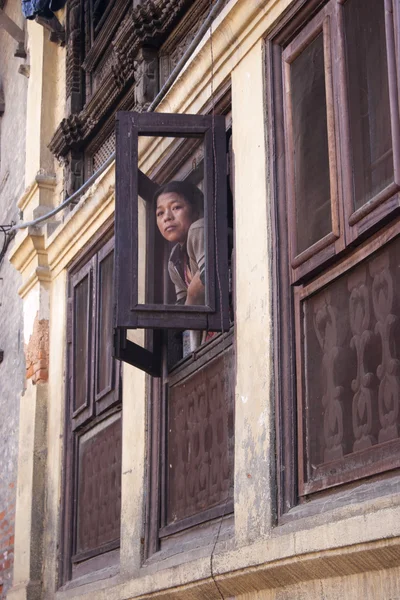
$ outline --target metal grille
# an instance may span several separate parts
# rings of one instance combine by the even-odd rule
[[[106,139],[96,152],[94,153],[93,158],[93,170],[95,171],[100,168],[109,157],[115,150],[115,133],[113,132],[110,137]]]

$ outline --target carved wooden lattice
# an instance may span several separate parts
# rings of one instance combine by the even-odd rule
[[[104,546],[113,542],[119,545],[120,527],[121,481],[121,428],[120,417],[111,423],[87,436],[82,436],[79,445],[78,522],[77,553],[100,551]]]
[[[167,523],[171,524],[226,502],[232,491],[233,465],[233,390],[231,378],[233,371],[233,354],[231,348],[225,355],[225,359],[220,356],[175,387],[171,388],[169,401],[167,487],[168,491],[167,514]]]
[[[310,480],[321,475],[323,466],[328,464],[329,475],[334,476],[349,469],[360,468],[360,476],[373,460],[371,451],[385,448],[399,439],[400,427],[400,240],[398,236],[394,241],[342,275],[302,302],[302,320],[304,335],[302,354],[305,419],[305,479]]]
[[[111,133],[113,134],[108,138],[106,140],[94,154],[93,157],[93,170],[96,171],[109,157],[115,150],[115,133]]]

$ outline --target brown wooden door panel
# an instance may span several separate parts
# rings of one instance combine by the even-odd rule
[[[77,577],[103,567],[107,558],[114,564],[118,558],[120,539],[121,451],[121,407],[119,362],[114,360],[111,353],[112,333],[113,249],[113,238],[100,246],[99,239],[95,241],[86,258],[80,259],[76,267],[72,267],[69,282],[68,315],[67,319],[68,369],[67,377],[68,383],[65,459],[63,549],[63,581]]]
[[[97,287],[96,310],[96,336],[94,372],[95,376],[95,389],[96,415],[119,401],[117,380],[120,376],[120,362],[112,359],[113,326],[114,258],[114,243],[111,239],[97,254],[96,267],[96,283]]]
[[[76,535],[74,554],[72,558],[72,562],[80,562],[95,555],[119,546],[120,530],[121,482],[122,427],[120,413],[116,413],[110,418],[103,421],[87,431],[76,436],[76,470],[77,474]]]
[[[233,417],[234,367],[233,346],[169,389],[168,408],[168,419],[166,485],[166,524],[160,535],[164,536],[175,531],[210,518],[209,511],[218,506],[228,514],[230,510],[233,490]]]
[[[93,258],[72,277],[72,371],[71,410],[75,428],[91,417],[93,409],[93,347],[92,340],[94,324],[93,298],[94,290],[93,282],[95,265]]]

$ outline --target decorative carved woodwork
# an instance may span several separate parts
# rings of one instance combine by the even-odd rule
[[[41,25],[45,28],[50,32],[50,41],[55,43],[61,46],[65,46],[65,31],[63,27],[55,16],[49,17],[51,18],[37,15],[35,18],[36,22]]]
[[[90,552],[92,556],[102,551],[106,545],[119,546],[120,526],[121,491],[121,460],[122,456],[121,421],[119,416],[116,420],[86,435],[81,436],[78,442],[78,454],[79,472],[77,496],[78,500],[76,552],[74,562],[85,553]]]
[[[370,345],[374,343],[374,334],[370,328],[371,314],[371,304],[368,289],[366,285],[366,269],[362,267],[348,278],[348,289],[350,293],[349,304],[349,316],[350,324],[353,335],[350,342],[351,349],[356,352],[357,362],[357,374],[350,384],[353,392],[352,416],[354,439],[353,451],[357,451],[368,448],[376,442],[371,434],[372,430],[373,408],[373,390],[374,374],[369,371],[368,356]]]
[[[71,0],[67,5],[66,32],[66,85],[67,113],[71,115],[79,112],[82,107],[83,101],[83,80],[81,68],[81,64],[83,59],[82,52],[82,5],[81,0]]]
[[[330,291],[323,292],[312,301],[314,316],[313,321],[314,331],[320,347],[322,355],[320,376],[323,383],[324,389],[321,401],[323,406],[324,459],[325,463],[343,456],[343,389],[338,378],[340,371],[337,364],[342,360],[343,350],[343,345],[348,325],[347,320],[340,319],[342,307],[336,305]]]
[[[80,0],[72,0],[67,6],[68,11],[67,22],[67,109],[69,116],[60,123],[49,145],[52,152],[59,157],[65,157],[71,149],[85,146],[90,143],[108,118],[124,101],[124,97],[129,95],[130,103],[129,108],[143,111],[153,99],[158,89],[158,65],[157,50],[185,11],[191,6],[189,0],[161,0],[131,7],[125,0],[120,0],[115,3],[107,19],[90,49],[81,26],[83,18]],[[84,72],[91,77],[84,90]],[[134,82],[135,98],[131,96],[130,89]],[[86,53],[85,61],[82,54],[82,46],[86,46]]]
[[[167,526],[202,512],[227,501],[233,485],[233,372],[234,374],[232,346],[225,356],[220,356],[177,385],[171,387],[168,405],[167,512]]]
[[[304,421],[302,439],[305,455],[303,493],[307,492],[386,469],[397,465],[400,440],[400,238],[397,221],[390,230],[393,240],[381,248],[382,242],[387,241],[388,233],[384,231],[373,247],[358,250],[358,260],[348,260],[342,269],[338,268],[331,274],[305,286],[297,293],[296,308],[298,312],[298,322],[303,324],[305,339],[297,341],[301,384],[299,409]]]
[[[210,5],[209,0],[198,0],[194,5],[190,11],[188,11],[168,38],[161,48],[159,53],[160,59],[160,86],[163,85],[174,68],[189,46],[205,19]]]
[[[66,170],[66,175],[64,179],[65,194],[67,198],[76,191],[82,186],[84,179],[84,159],[83,152],[74,152],[70,151],[68,155],[66,163],[68,168]]]

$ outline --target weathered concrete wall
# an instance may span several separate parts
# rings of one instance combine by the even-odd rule
[[[25,373],[22,302],[17,292],[21,278],[6,258],[0,265],[0,349],[5,353],[0,368],[0,558],[0,599],[5,598],[12,581],[14,554],[14,526],[18,447],[18,429],[20,397],[24,387]],[[0,119],[0,224],[7,224],[18,219],[17,201],[24,189],[26,108],[26,94],[28,79],[17,71],[19,66],[29,61],[14,57],[16,43],[4,30],[0,29],[0,83],[5,99],[5,110]],[[19,0],[7,0],[4,10],[20,27],[24,26]],[[0,250],[3,244],[3,236],[0,232]]]

